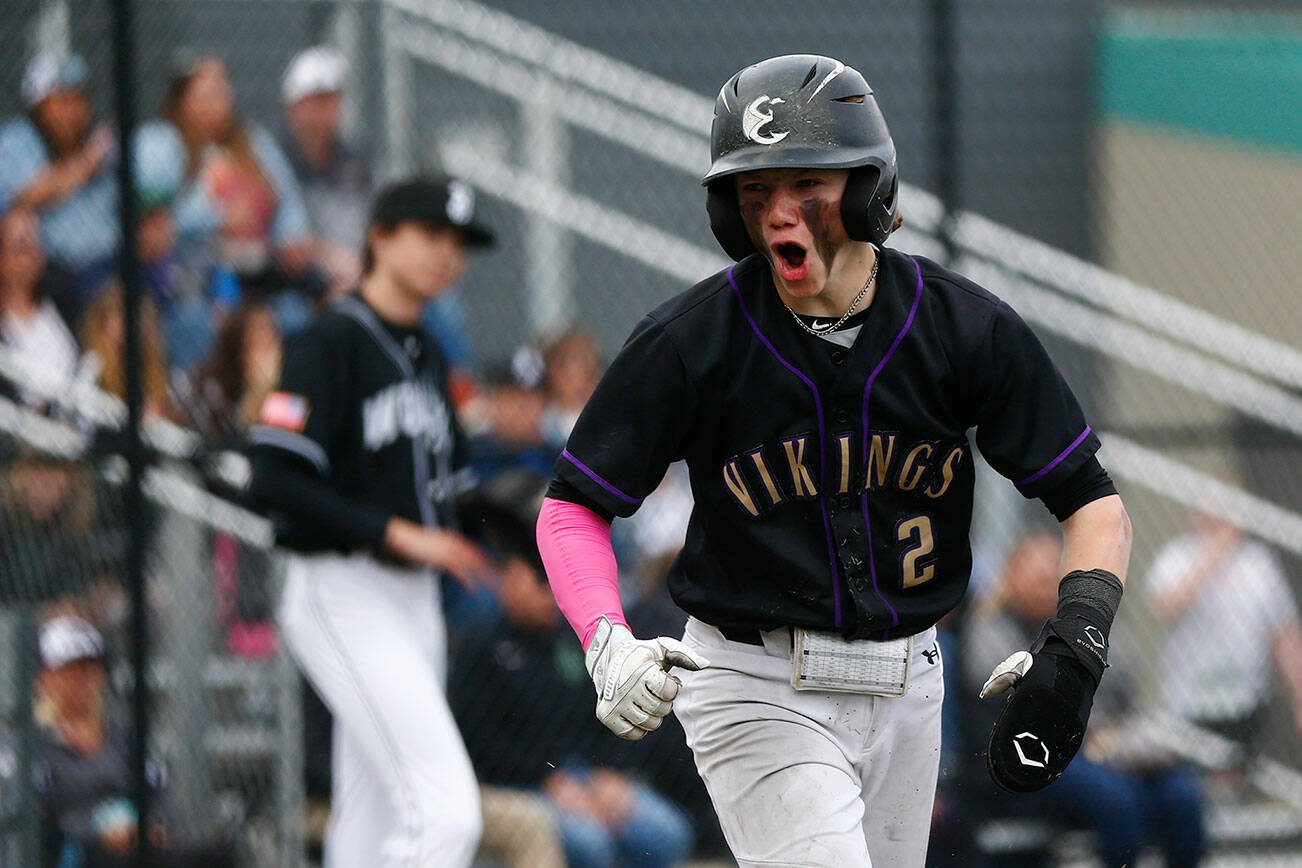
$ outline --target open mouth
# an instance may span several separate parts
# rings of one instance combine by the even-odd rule
[[[805,248],[798,243],[790,242],[784,242],[773,245],[774,261],[781,276],[786,280],[801,280],[808,275],[807,252]]]
[[[776,245],[775,251],[780,258],[791,268],[797,268],[803,265],[806,257],[806,250],[798,244],[789,242]]]

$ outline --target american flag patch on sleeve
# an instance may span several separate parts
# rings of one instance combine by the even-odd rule
[[[296,432],[302,432],[306,425],[309,413],[309,404],[304,396],[286,392],[275,391],[270,393],[265,399],[260,412],[260,424]]]

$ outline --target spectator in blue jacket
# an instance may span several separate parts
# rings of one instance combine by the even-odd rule
[[[95,127],[88,82],[89,70],[82,57],[45,52],[34,57],[26,68],[21,91],[27,113],[9,120],[0,130],[0,210],[23,209],[35,211],[41,221],[43,246],[51,260],[75,275],[87,268],[112,258],[118,246],[117,196],[114,175],[117,148],[112,133],[106,126]]]

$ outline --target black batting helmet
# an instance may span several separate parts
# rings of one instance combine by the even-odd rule
[[[726,253],[738,260],[756,251],[741,220],[732,175],[748,171],[778,168],[851,169],[841,208],[842,221],[850,238],[881,245],[890,233],[897,214],[897,171],[895,147],[870,87],[860,72],[835,59],[816,55],[785,55],[765,60],[739,71],[722,87],[717,98],[711,134],[711,166],[701,182],[708,188],[707,207],[713,232]]]

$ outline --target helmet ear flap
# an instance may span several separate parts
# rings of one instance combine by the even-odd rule
[[[707,211],[713,233],[724,251],[733,259],[739,261],[756,252],[741,217],[733,177],[726,177],[707,185]]]
[[[878,166],[870,164],[851,169],[841,204],[841,214],[844,227],[848,236],[856,241],[867,241],[877,245],[883,244],[889,235],[895,218],[898,176],[892,172],[887,182],[883,184],[882,170]]]

